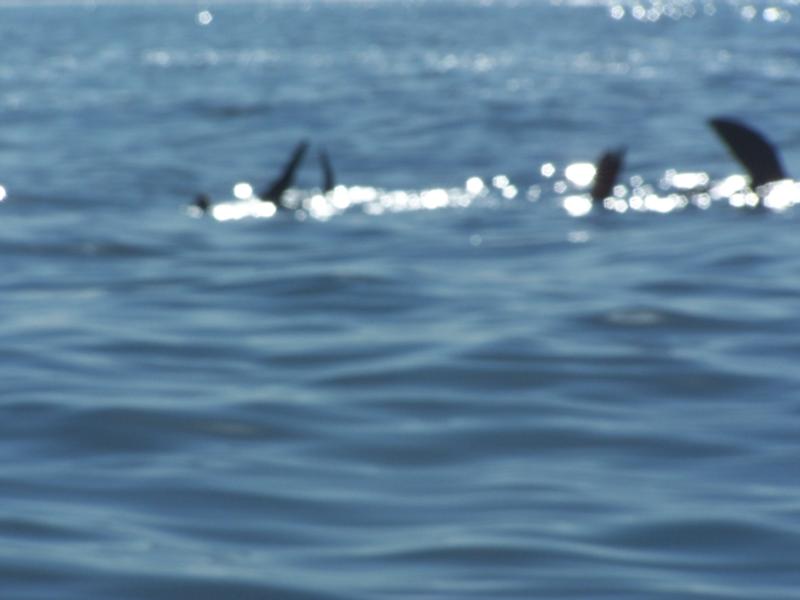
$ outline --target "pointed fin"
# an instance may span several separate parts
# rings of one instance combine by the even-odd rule
[[[751,185],[753,189],[770,182],[788,178],[775,148],[762,134],[736,120],[722,117],[709,119],[710,125],[723,141],[733,155],[747,171],[751,180]]]
[[[616,185],[618,176],[623,166],[626,149],[622,147],[621,148],[605,151],[596,163],[596,172],[593,186],[590,192],[593,202],[600,202],[607,197],[612,195],[614,186]]]
[[[289,160],[278,178],[272,182],[266,189],[259,194],[260,198],[265,201],[270,201],[279,206],[281,205],[283,194],[293,185],[295,174],[308,148],[308,143],[302,140],[295,148]]]
[[[319,153],[319,158],[323,174],[322,192],[326,194],[333,190],[335,186],[335,178],[332,166],[326,151],[323,148]]]
[[[204,193],[201,193],[196,195],[192,205],[198,209],[203,213],[207,213],[211,209],[212,205],[211,199]]]

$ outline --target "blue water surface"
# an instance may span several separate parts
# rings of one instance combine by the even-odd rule
[[[764,131],[780,150],[788,172],[800,173],[798,6],[792,1],[685,0],[631,1],[312,0],[292,2],[61,2],[0,5],[0,183],[5,191],[0,211],[0,595],[11,600],[475,598],[785,600],[800,598],[800,369],[800,223],[795,200],[764,210],[745,206],[754,195],[720,192],[742,170],[705,123],[713,114],[733,115]],[[302,138],[312,143],[290,199],[298,209],[260,218],[232,192],[235,184],[266,185]],[[587,198],[579,180],[605,148],[628,148],[616,199],[577,217]],[[319,148],[328,149],[340,185],[332,194],[320,195]],[[210,193],[218,209],[204,216],[188,206],[197,192]],[[698,184],[681,189],[675,173]]]

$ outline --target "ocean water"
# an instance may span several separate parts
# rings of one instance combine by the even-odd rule
[[[777,145],[789,172],[800,173],[800,124],[798,117],[800,4],[784,0],[498,1],[70,2],[0,5],[0,185],[0,332],[0,596],[3,600],[516,598],[581,599],[800,599],[800,340],[800,238],[796,188],[764,208],[749,207],[758,197],[740,189],[742,170],[705,123],[711,115],[734,115],[760,129]],[[304,138],[312,144],[289,199],[298,209],[273,214],[243,196],[275,178],[295,144]],[[622,146],[628,149],[615,199],[588,210],[585,188],[600,152]],[[322,196],[317,151],[325,148],[340,186]],[[189,206],[196,193],[210,193],[216,208],[203,216]]]

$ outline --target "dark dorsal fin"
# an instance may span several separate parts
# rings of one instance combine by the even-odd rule
[[[590,193],[593,201],[598,202],[603,200],[607,197],[612,195],[614,186],[616,185],[618,176],[622,168],[626,151],[625,147],[604,152],[596,163],[596,172],[593,186]]]
[[[209,197],[205,193],[201,193],[196,195],[192,205],[204,213],[208,212],[212,208],[212,203]]]
[[[301,141],[295,148],[289,160],[278,178],[272,182],[266,189],[258,195],[263,200],[272,202],[279,206],[281,205],[283,195],[293,184],[295,174],[303,158],[308,147],[307,141]]]
[[[333,190],[335,186],[335,178],[332,166],[326,151],[323,148],[319,153],[319,158],[323,174],[322,192],[326,194]]]
[[[769,141],[760,133],[738,121],[728,118],[719,117],[710,119],[709,124],[721,138],[733,155],[747,171],[751,180],[751,187],[756,188],[767,183],[787,178],[786,174],[775,149]]]

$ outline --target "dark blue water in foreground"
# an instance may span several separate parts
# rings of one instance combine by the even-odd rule
[[[713,114],[737,115],[770,134],[791,173],[800,173],[798,9],[795,3],[668,0],[661,2],[311,2],[251,4],[72,4],[0,7],[0,180],[8,195],[0,209],[0,598],[13,600],[514,598],[585,599],[800,599],[800,208],[742,209],[750,196],[723,191],[740,169],[704,123]],[[314,144],[292,197],[303,209],[257,219],[250,204],[231,202],[234,183],[266,184],[301,137]],[[605,147],[629,147],[617,200],[582,217],[574,179]],[[327,147],[342,187],[322,198],[315,149]],[[221,202],[213,215],[197,217],[186,206],[202,190]],[[680,193],[672,171],[708,183]]]

